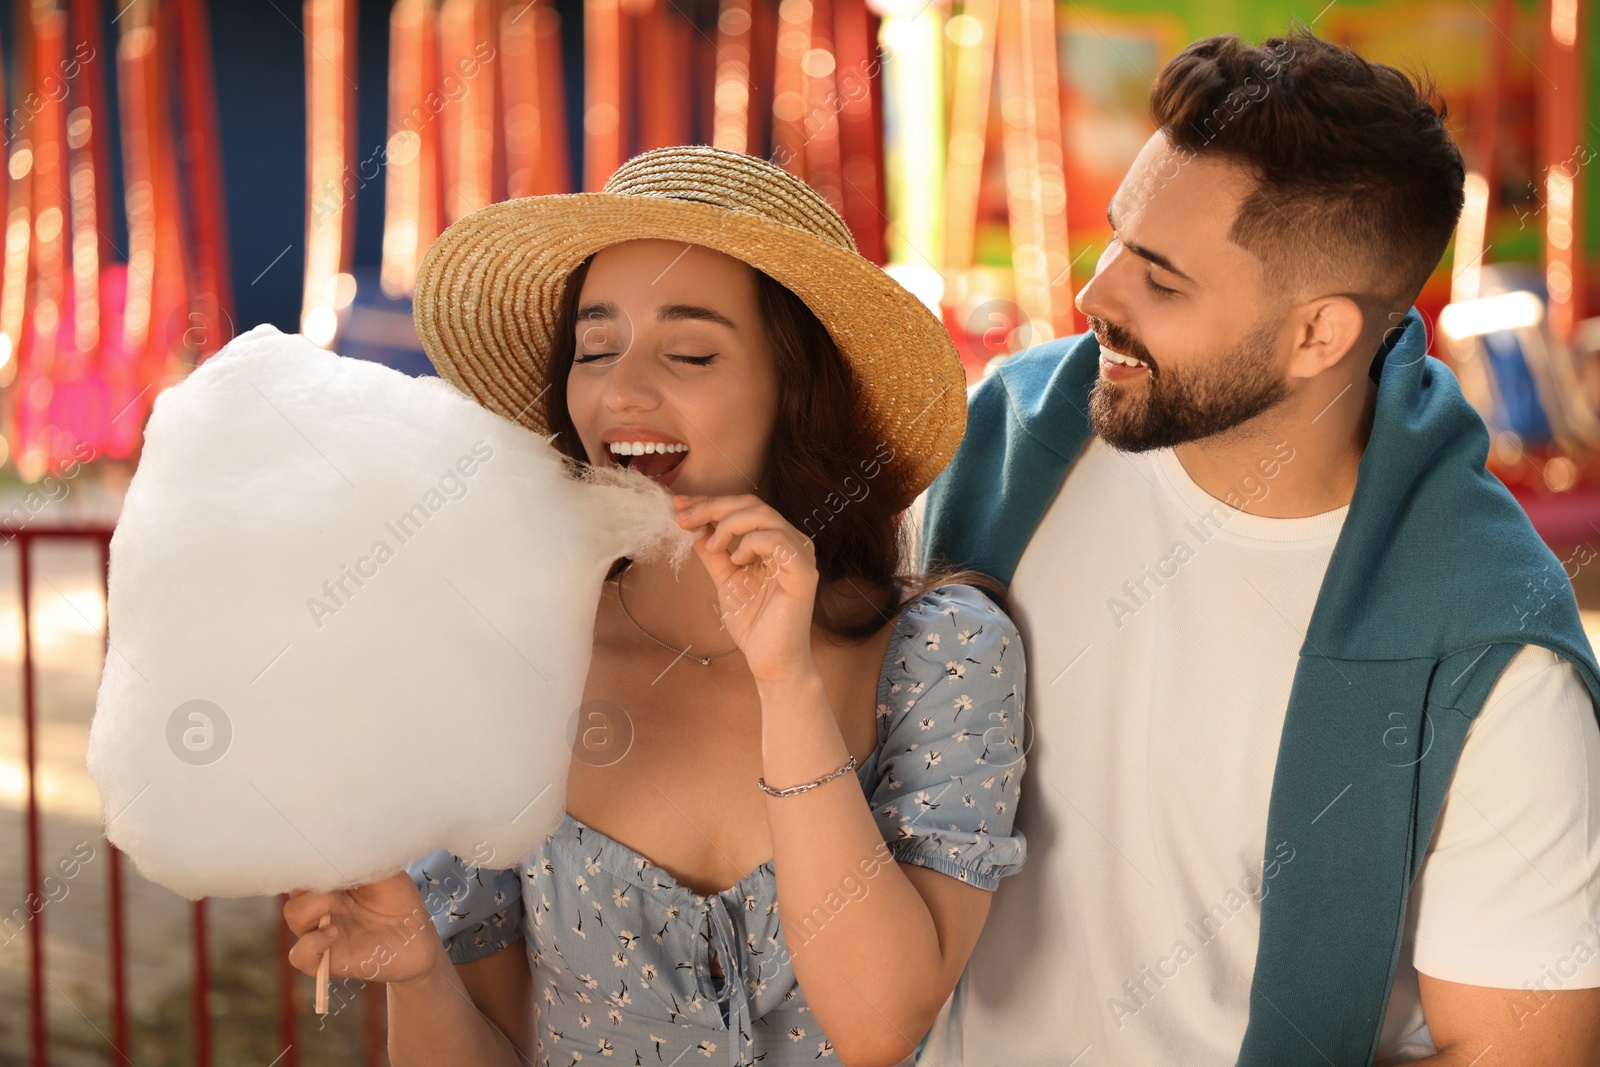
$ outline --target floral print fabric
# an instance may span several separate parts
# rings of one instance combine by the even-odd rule
[[[836,1056],[795,979],[778,914],[776,873],[770,860],[722,891],[704,897],[682,886],[643,856],[566,814],[539,851],[518,868],[478,869],[440,848],[410,867],[453,963],[482,959],[524,938],[538,1010],[536,1061],[540,1067],[569,1067],[584,1062],[670,1065],[712,1061],[773,1067],[832,1061]],[[856,774],[893,860],[939,871],[989,891],[1024,865],[1026,844],[1012,826],[1025,764],[1023,738],[1024,665],[1021,644],[1011,620],[973,586],[945,584],[917,597],[901,615],[882,667],[877,703],[878,746]],[[813,923],[850,902],[839,896],[804,918]],[[726,978],[711,974],[713,951]]]

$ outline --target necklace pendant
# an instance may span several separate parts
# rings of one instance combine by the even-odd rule
[[[676,653],[680,658],[685,657],[695,660],[703,666],[709,666],[713,660],[737,650],[737,648],[710,656],[698,656],[691,653],[687,647],[681,650],[670,645],[651,634],[640,625],[628,609],[622,594],[622,574],[617,577],[617,596],[619,605],[627,618],[639,632],[656,644],[668,650]]]

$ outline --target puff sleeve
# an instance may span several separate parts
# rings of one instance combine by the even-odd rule
[[[1021,869],[1027,852],[1024,835],[1012,829],[1026,760],[1023,741],[1024,657],[1018,631],[1008,616],[974,586],[945,584],[919,597],[903,613],[880,679],[878,713],[883,738],[879,762],[869,798],[875,818],[895,860],[936,870],[989,891],[997,888],[1000,879]]]
[[[474,867],[443,848],[437,849],[406,869],[419,889],[452,964],[467,963],[493,954],[522,937],[523,910],[520,868],[500,869]]]

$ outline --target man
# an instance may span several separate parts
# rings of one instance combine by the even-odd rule
[[[967,972],[921,1055],[936,1067],[1385,1063],[1578,1065],[1600,1063],[1600,679],[1565,575],[1508,493],[1484,468],[1488,435],[1444,365],[1426,356],[1426,326],[1411,305],[1447,247],[1462,205],[1463,167],[1428,86],[1301,31],[1253,49],[1232,35],[1194,42],[1161,71],[1150,100],[1157,126],[1109,206],[1113,238],[1077,300],[1093,331],[1018,353],[972,391],[967,439],[925,499],[924,560],[976,566],[1008,582],[1029,658],[1027,712],[1033,729],[1017,823],[1028,839],[1029,865],[1001,888]]]

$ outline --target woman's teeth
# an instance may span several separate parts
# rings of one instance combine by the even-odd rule
[[[617,441],[607,443],[608,452],[617,466],[637,471],[657,480],[670,474],[685,462],[689,448],[686,444],[674,442],[644,441]]]
[[[684,444],[671,444],[659,442],[636,442],[612,442],[608,444],[608,450],[615,455],[630,455],[635,456],[649,454],[677,452],[687,452],[688,446]]]

